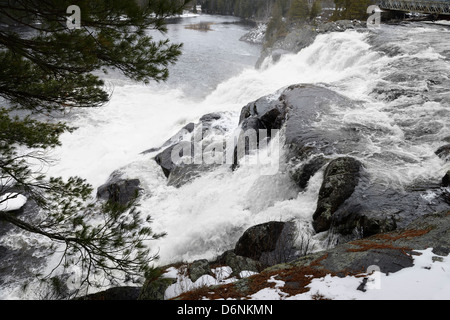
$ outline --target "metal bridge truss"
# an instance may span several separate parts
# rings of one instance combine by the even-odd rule
[[[450,1],[431,1],[397,0],[381,0],[377,2],[381,9],[400,11],[413,12],[429,14],[446,15],[450,15]]]

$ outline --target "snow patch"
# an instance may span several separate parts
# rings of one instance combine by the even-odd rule
[[[26,197],[20,194],[16,193],[6,193],[0,197],[0,211],[6,212],[11,211],[19,210],[20,209],[24,206],[27,201]]]
[[[307,286],[310,290],[308,292],[289,297],[282,291],[283,287],[282,281],[276,280],[272,278],[267,282],[276,282],[275,288],[265,288],[250,296],[250,299],[257,300],[312,300],[317,299],[340,300],[431,300],[449,299],[450,295],[450,256],[444,257],[433,254],[431,247],[425,250],[416,250],[419,255],[414,257],[414,266],[403,269],[395,273],[387,274],[378,271],[368,274],[362,274],[356,277],[354,276],[340,277],[328,275],[321,278],[312,279],[311,283]],[[367,280],[365,288],[361,288],[361,284],[365,276]]]

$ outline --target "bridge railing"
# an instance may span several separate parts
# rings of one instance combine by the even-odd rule
[[[377,2],[381,9],[401,11],[414,12],[431,14],[435,14],[450,15],[450,0],[432,1],[416,0],[418,1],[410,0],[381,0]]]

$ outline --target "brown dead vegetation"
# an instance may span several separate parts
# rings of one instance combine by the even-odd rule
[[[275,288],[275,283],[269,281],[273,276],[273,279],[283,281],[285,285],[280,289],[288,296],[293,296],[307,292],[311,289],[307,287],[313,279],[322,278],[328,275],[343,277],[347,276],[364,277],[366,275],[364,270],[356,271],[348,271],[344,270],[338,273],[327,270],[320,264],[328,257],[327,253],[313,261],[306,266],[299,266],[291,265],[287,268],[279,270],[263,272],[256,274],[241,281],[240,283],[232,283],[219,286],[201,288],[185,293],[174,299],[187,300],[209,299],[213,300],[220,299],[229,299],[246,300],[252,295],[265,288]],[[370,250],[399,250],[404,254],[410,256],[413,249],[407,247],[395,245],[395,241],[423,236],[431,231],[431,227],[427,229],[411,229],[382,234],[375,235],[369,238],[348,242],[354,247],[346,249],[349,252],[362,252]],[[311,298],[319,300],[326,299],[319,293],[315,293]]]

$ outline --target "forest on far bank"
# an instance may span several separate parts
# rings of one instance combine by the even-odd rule
[[[374,0],[280,0],[195,0],[192,2],[202,6],[202,11],[209,14],[232,15],[246,19],[261,20],[269,20],[276,13],[280,12],[282,17],[289,18],[293,16],[311,18],[311,11],[319,15],[322,8],[336,8],[331,20],[350,19],[357,19],[361,20],[367,18],[367,9],[369,5],[374,4]]]

